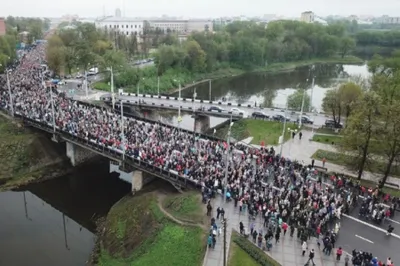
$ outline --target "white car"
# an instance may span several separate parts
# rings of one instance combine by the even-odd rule
[[[233,113],[231,114],[238,115],[243,115],[243,116],[245,115],[245,111],[241,110],[238,108],[233,108],[229,111]]]

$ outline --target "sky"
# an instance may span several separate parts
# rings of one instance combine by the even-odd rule
[[[265,14],[274,14],[289,17],[299,17],[301,12],[306,11],[312,11],[319,16],[336,15],[342,15],[346,16],[354,14],[359,15],[370,15],[379,16],[383,15],[396,16],[400,16],[400,0],[383,0],[379,1],[367,0],[61,0],[57,1],[51,0],[20,0],[16,1],[0,0],[0,16],[50,17],[60,17],[67,14],[75,14],[81,17],[97,17],[102,16],[105,10],[106,15],[114,15],[116,8],[120,8],[126,17],[149,17],[160,16],[164,14],[170,16],[204,18],[231,16],[261,16]]]

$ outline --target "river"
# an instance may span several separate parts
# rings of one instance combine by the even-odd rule
[[[131,190],[131,185],[119,179],[115,173],[108,174],[107,161],[102,160],[98,163],[90,164],[83,168],[77,168],[72,174],[53,180],[27,186],[20,191],[10,191],[0,193],[0,265],[11,265],[15,266],[36,265],[78,266],[84,265],[89,258],[95,243],[95,218],[106,216],[111,206]]]

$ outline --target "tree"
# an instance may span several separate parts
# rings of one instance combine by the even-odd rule
[[[346,128],[344,129],[341,149],[352,152],[357,151],[357,159],[353,161],[354,165],[358,171],[358,179],[361,179],[370,151],[370,146],[371,140],[377,137],[377,126],[380,122],[378,113],[382,103],[381,98],[374,92],[365,92],[354,105],[354,109],[347,121]]]
[[[189,41],[186,43],[187,61],[187,65],[191,71],[197,72],[201,72],[205,70],[205,66],[206,55],[205,53],[197,42],[193,40],[194,41]]]
[[[322,108],[325,113],[331,113],[333,117],[333,119],[336,125],[340,124],[341,120],[342,113],[343,111],[338,89],[332,89],[327,91],[323,99],[322,104]]]
[[[356,102],[362,93],[362,90],[360,86],[352,82],[348,82],[348,83],[343,84],[339,87],[338,94],[340,99],[340,103],[342,106],[346,117],[349,117],[352,109],[353,104]]]
[[[354,39],[348,36],[344,37],[342,37],[339,42],[339,51],[341,55],[342,59],[343,58],[352,50],[356,47],[356,43]]]
[[[61,71],[65,61],[65,51],[63,47],[52,47],[46,50],[46,59],[48,63],[48,66],[53,70],[55,74],[60,75],[61,73]]]
[[[311,102],[310,97],[305,91],[306,90],[297,90],[297,91],[290,95],[289,94],[288,101],[288,108],[298,111],[302,110],[301,109],[302,104],[303,100],[303,95],[304,97],[304,105],[303,110],[309,110]]]

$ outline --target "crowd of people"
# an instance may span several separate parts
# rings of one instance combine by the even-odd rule
[[[361,187],[349,180],[335,176],[332,179],[333,186],[324,184],[311,165],[302,165],[284,158],[276,154],[273,148],[254,148],[241,144],[231,145],[229,152],[227,143],[221,140],[204,139],[177,129],[157,123],[152,123],[125,116],[123,124],[119,113],[81,104],[50,88],[46,88],[44,81],[49,77],[42,70],[41,63],[45,61],[44,55],[45,47],[42,43],[35,48],[23,54],[18,63],[10,67],[9,75],[12,97],[10,97],[5,76],[0,81],[0,108],[9,111],[13,108],[15,114],[48,124],[73,135],[92,140],[99,144],[125,152],[126,156],[131,156],[163,169],[173,171],[201,185],[205,201],[224,188],[224,179],[227,172],[227,193],[223,195],[243,212],[248,212],[250,219],[262,218],[266,234],[256,231],[254,227],[246,230],[241,223],[240,228],[241,233],[250,236],[261,248],[264,242],[268,249],[278,242],[283,230],[284,235],[289,228],[291,237],[297,227],[297,237],[304,243],[312,236],[321,237],[325,253],[329,254],[334,247],[339,228],[338,220],[342,211],[349,211],[358,195],[362,191]],[[369,204],[375,206],[381,199],[377,190],[371,190]],[[215,236],[218,230],[213,223],[208,245],[215,246]],[[389,209],[383,212],[392,216],[395,200]]]

